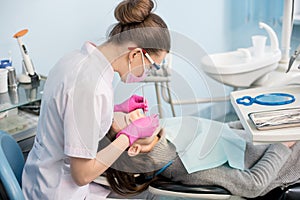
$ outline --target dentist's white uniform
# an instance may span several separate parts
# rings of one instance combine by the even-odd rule
[[[88,42],[86,42],[80,51],[76,51],[63,57],[50,72],[44,88],[41,111],[35,143],[28,157],[24,168],[22,180],[22,188],[25,195],[26,199],[51,200],[76,200],[91,199],[92,190],[99,199],[108,195],[109,191],[100,186],[97,188],[91,188],[90,184],[85,186],[79,187],[73,180],[70,173],[69,156],[73,157],[88,158],[95,158],[97,152],[98,142],[106,134],[110,127],[113,115],[113,95],[112,82],[114,73],[111,65],[95,46]]]

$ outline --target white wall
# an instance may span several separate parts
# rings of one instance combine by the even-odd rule
[[[85,1],[73,0],[29,0],[25,1],[13,0],[1,0],[0,24],[1,28],[0,39],[0,57],[4,57],[8,55],[8,51],[12,50],[12,59],[17,70],[21,71],[21,55],[18,48],[16,40],[12,38],[13,34],[24,28],[30,29],[28,34],[23,37],[23,41],[27,47],[36,69],[40,73],[46,75],[57,60],[67,52],[81,47],[82,43],[87,40],[96,41],[104,37],[108,26],[114,22],[112,11],[118,1],[109,1],[89,0]]]
[[[27,47],[30,55],[38,72],[46,75],[55,62],[63,55],[67,52],[80,47],[84,41],[89,40],[98,43],[105,37],[108,27],[115,22],[113,15],[114,8],[121,0],[111,0],[107,1],[93,0],[82,1],[76,0],[65,0],[61,1],[57,0],[28,0],[24,1],[14,0],[1,0],[0,24],[1,28],[0,39],[0,58],[7,57],[10,50],[12,51],[12,56],[15,66],[19,71],[21,63],[21,57],[16,40],[12,38],[13,34],[24,28],[29,29],[29,33],[22,38]],[[204,46],[207,50],[222,49],[226,42],[222,38],[222,34],[224,23],[222,22],[223,8],[223,0],[206,1],[204,2],[193,0],[173,2],[172,6],[168,0],[157,0],[158,4],[157,9],[157,13],[161,15],[168,24],[171,30],[177,31],[190,37]],[[208,11],[213,10],[217,12]]]

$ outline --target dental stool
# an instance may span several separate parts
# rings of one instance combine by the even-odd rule
[[[18,144],[12,136],[4,131],[0,131],[0,186],[0,199],[7,200],[5,199],[16,200],[24,200],[25,198],[23,195],[21,187],[22,175],[23,167],[25,162],[22,151]]]
[[[195,199],[231,199],[231,197],[234,199],[247,199],[247,198],[239,197],[235,196],[233,197],[229,191],[219,186],[197,186],[185,185],[181,183],[171,181],[164,178],[160,178],[149,185],[149,192],[159,196],[163,196],[174,197],[178,198],[179,197],[186,199],[186,198]],[[297,183],[286,188],[282,190],[281,188],[276,188],[274,189],[264,196],[259,197],[255,198],[248,198],[250,200],[300,200],[300,183]]]

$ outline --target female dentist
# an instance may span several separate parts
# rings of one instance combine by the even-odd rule
[[[128,83],[142,81],[146,76],[150,69],[159,67],[156,63],[161,63],[170,48],[170,36],[165,22],[157,15],[151,12],[154,6],[153,0],[125,0],[118,5],[115,10],[115,16],[118,22],[111,30],[107,41],[99,46],[86,42],[81,49],[64,56],[49,73],[44,90],[37,132],[33,147],[29,154],[23,171],[22,182],[22,188],[26,199],[76,200],[91,199],[93,192],[98,192],[97,198],[105,197],[110,192],[99,186],[95,189],[90,183],[107,169],[136,139],[151,136],[158,125],[158,115],[152,115],[136,121],[130,126],[119,132],[118,136],[112,143],[97,153],[98,143],[106,134],[112,123],[113,111],[129,112],[140,108],[146,110],[148,106],[141,97],[134,95],[123,103],[115,106],[113,104],[113,90],[112,83],[114,72],[118,73],[123,81]]]

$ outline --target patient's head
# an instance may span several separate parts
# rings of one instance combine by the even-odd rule
[[[119,112],[115,112],[114,115],[114,120],[112,124],[112,128],[113,132],[109,133],[112,135],[110,137],[112,141],[113,140],[115,139],[117,133],[123,129],[127,126],[132,122],[138,119],[145,117],[145,115],[138,110],[136,110],[127,114],[125,113]],[[150,152],[158,141],[160,137],[161,132],[161,128],[159,126],[152,135],[151,137],[142,138],[137,140],[129,147],[128,151],[128,155],[133,156],[137,155],[139,153],[145,153]]]
[[[138,177],[152,176],[158,169],[155,163],[148,155],[148,154],[154,147],[159,140],[162,131],[159,127],[151,137],[136,140],[128,149],[126,153],[125,151],[106,172],[106,176],[109,183],[114,191],[122,195],[134,195],[146,190],[151,180],[146,180],[142,179],[144,183],[136,183]],[[114,113],[114,120],[112,125],[111,130],[107,135],[109,142],[113,141],[115,138],[117,133],[123,129],[127,126],[132,122],[140,118],[144,117],[146,116],[139,111],[139,109],[128,114],[122,113]],[[107,144],[102,147],[108,146]]]

